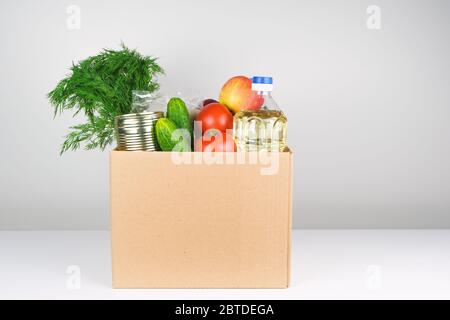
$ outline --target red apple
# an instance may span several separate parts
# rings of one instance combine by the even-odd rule
[[[209,104],[212,103],[218,103],[218,101],[214,99],[205,99],[202,103],[202,107],[204,107]]]
[[[241,110],[257,110],[262,107],[263,102],[263,98],[252,91],[252,80],[245,76],[235,76],[227,81],[223,86],[221,90],[219,99],[220,103],[226,105],[229,109],[235,113],[239,112]]]

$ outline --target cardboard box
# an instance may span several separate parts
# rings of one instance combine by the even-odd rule
[[[292,176],[293,155],[290,151],[276,154],[271,160],[256,153],[217,153],[213,160],[199,152],[186,153],[181,157],[171,152],[132,152],[112,151],[110,159],[110,189],[113,287],[118,288],[286,288],[289,282],[290,259]]]

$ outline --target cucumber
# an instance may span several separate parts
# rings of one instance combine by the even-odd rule
[[[178,128],[176,124],[171,120],[167,118],[160,118],[157,122],[155,127],[156,131],[156,135],[158,143],[162,151],[191,151],[190,142],[191,141],[189,132],[182,128]]]
[[[192,125],[189,116],[189,112],[183,100],[179,98],[175,97],[169,100],[167,107],[167,117],[171,120],[176,124],[178,128],[183,128],[189,131],[192,138]]]

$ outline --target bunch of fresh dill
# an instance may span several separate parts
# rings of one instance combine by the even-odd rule
[[[122,44],[121,50],[113,50],[105,49],[97,55],[88,58],[71,66],[71,74],[59,82],[54,90],[47,95],[54,108],[55,116],[65,110],[74,110],[74,116],[83,112],[87,118],[87,122],[72,127],[61,147],[61,154],[69,150],[77,150],[83,142],[86,149],[104,148],[114,140],[114,117],[131,112],[132,90],[145,90],[151,92],[157,91],[159,87],[155,75],[164,73],[162,69],[156,62],[156,58],[141,55],[135,50],[130,50]]]

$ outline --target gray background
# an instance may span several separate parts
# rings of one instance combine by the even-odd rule
[[[108,153],[81,151],[58,156],[59,146],[68,126],[83,121],[68,114],[54,120],[45,96],[67,72],[72,60],[76,61],[97,53],[103,47],[117,48],[121,41],[143,53],[158,56],[167,76],[161,79],[162,92],[215,97],[224,81],[235,74],[265,74],[274,76],[275,86],[274,96],[289,118],[289,144],[295,153],[294,226],[303,228],[450,228],[450,127],[449,123],[450,81],[450,1],[331,1],[245,1],[241,0],[213,1],[2,1],[0,13],[1,48],[0,52],[1,100],[0,151],[0,229],[108,229]],[[374,3],[382,9],[381,30],[368,30],[366,7]],[[66,8],[72,4],[81,7],[81,30],[68,30]]]

